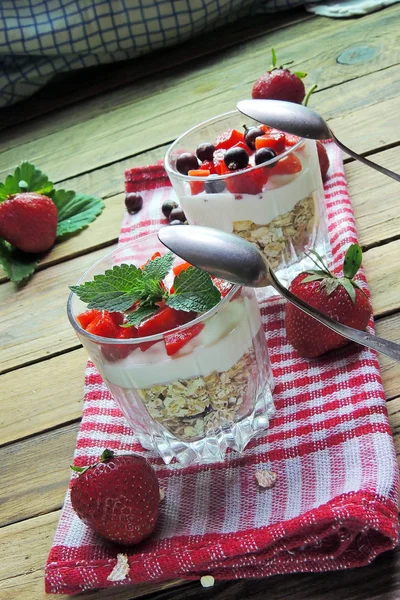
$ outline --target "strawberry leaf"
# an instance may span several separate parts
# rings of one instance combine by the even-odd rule
[[[345,277],[338,280],[340,284],[344,287],[349,295],[351,300],[353,304],[355,304],[356,298],[355,289],[351,281]]]
[[[361,247],[357,244],[351,244],[346,253],[344,261],[343,270],[344,278],[352,279],[358,271],[361,265],[362,261],[362,252]]]
[[[301,281],[302,284],[308,283],[310,282],[324,279],[326,276],[326,275],[310,274]]]
[[[23,162],[20,166],[15,169],[14,174],[8,175],[4,183],[0,183],[0,202],[6,199],[10,196],[20,192],[34,192],[41,194],[48,195],[53,188],[53,183],[49,181],[47,175],[46,175],[32,164],[28,162]]]
[[[38,255],[26,253],[19,250],[4,240],[0,239],[0,261],[10,280],[16,283],[20,282],[28,277],[36,270],[38,262]]]
[[[302,79],[306,77],[307,75],[307,73],[299,71],[295,72],[294,71],[294,76],[295,74],[298,78]]]
[[[202,312],[209,310],[219,302],[221,298],[220,291],[217,289],[208,273],[194,267],[190,267],[181,272],[174,280],[173,286],[174,288],[174,294],[170,295],[166,302],[167,305],[178,310]]]
[[[65,236],[76,232],[87,226],[90,223],[101,213],[105,205],[101,200],[95,197],[72,191],[66,191],[62,189],[51,191],[48,195],[56,205],[58,213],[57,238],[58,241]]]

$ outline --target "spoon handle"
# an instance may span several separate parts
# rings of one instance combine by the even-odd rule
[[[278,292],[290,302],[306,313],[332,330],[346,338],[362,345],[373,349],[392,358],[400,363],[400,344],[381,338],[363,331],[358,330],[335,321],[293,294],[282,285],[268,265],[269,282]]]
[[[395,180],[400,182],[400,174],[398,174],[358,154],[346,146],[334,135],[332,131],[331,132],[332,137],[337,145],[347,154],[358,160],[364,164],[378,171],[383,174],[388,176]]]

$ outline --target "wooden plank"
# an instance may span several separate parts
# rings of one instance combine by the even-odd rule
[[[81,417],[83,393],[83,383],[85,368],[87,361],[87,351],[81,348],[75,351],[20,369],[2,375],[0,379],[0,397],[7,400],[2,409],[0,419],[0,445],[6,444],[45,430],[76,420]]]
[[[73,456],[78,428],[78,424],[73,424],[0,448],[0,453],[2,468],[2,508],[0,518],[0,527],[61,508],[65,495],[70,476],[70,466]]]
[[[370,249],[364,254],[363,263],[371,292],[373,310],[376,317],[399,310],[400,302],[400,239],[387,244]]]
[[[128,89],[124,105],[105,114],[107,109],[103,105],[100,115],[78,124],[74,118],[70,127],[48,135],[38,144],[38,137],[31,131],[28,142],[24,132],[21,139],[16,131],[10,130],[14,143],[24,143],[24,156],[37,164],[55,180],[64,179],[143,151],[153,146],[167,143],[189,127],[215,113],[215,102],[217,95],[220,112],[232,109],[238,100],[250,94],[252,82],[265,68],[265,47],[279,41],[283,30],[269,36],[251,41],[243,47],[227,51],[227,56],[210,61],[211,65],[196,64],[190,66],[190,73],[183,69],[177,74],[169,73],[155,82],[151,77]],[[310,81],[316,81],[322,88],[399,63],[396,41],[400,35],[394,19],[400,9],[396,6],[388,10],[375,13],[352,23],[351,36],[345,22],[322,20],[316,37],[314,24],[318,21],[305,22],[288,30],[292,33],[298,26],[297,39],[290,39],[280,60],[285,60],[287,56],[302,56],[302,68],[315,66],[310,71]],[[372,55],[370,60],[358,65],[343,65],[335,60],[352,40],[368,36],[373,29],[375,42],[381,46],[379,56]],[[21,160],[21,148],[17,146],[3,152],[0,177]],[[381,142],[388,144],[397,141],[395,116],[387,124],[385,119],[381,133]],[[396,112],[389,100],[387,108],[381,107],[380,115],[388,116]],[[41,137],[44,133],[43,124],[40,119],[34,124]],[[371,139],[365,139],[366,146],[358,148],[363,151],[371,149]],[[220,60],[224,58],[224,78],[220,73]],[[321,59],[320,47],[330,48]],[[7,147],[11,140],[4,138],[2,149]],[[311,30],[314,34],[313,44],[309,44]],[[158,101],[161,93],[163,102]],[[58,123],[62,116],[57,115]],[[172,113],[180,116],[172,117]]]
[[[32,97],[13,105],[2,109],[3,119],[0,123],[0,130],[5,129],[55,110],[104,93],[119,88],[150,74],[154,75],[186,62],[200,59],[221,50],[274,30],[291,26],[295,23],[316,18],[315,15],[305,12],[304,7],[277,14],[258,15],[254,17],[248,17],[218,28],[218,30],[209,32],[207,44],[201,43],[201,35],[170,48],[166,48],[138,58],[79,70],[65,75],[58,76]]]
[[[399,394],[400,390],[400,363],[386,356],[379,354],[379,360],[386,397],[388,400]],[[395,314],[390,316],[379,319],[376,324],[377,335],[395,342],[400,343],[400,314]]]
[[[5,283],[0,286],[0,301],[2,308],[0,316],[0,339],[2,339],[2,351],[0,372],[52,356],[69,349],[78,347],[80,344],[68,320],[66,313],[66,308],[69,291],[68,286],[73,285],[84,271],[105,254],[105,250],[99,250],[88,255],[65,262],[35,274],[28,284],[19,288],[14,284],[10,282]]]
[[[44,568],[61,512],[60,510],[5,527],[0,529],[0,593],[2,600],[44,600],[60,598],[60,596],[51,594],[46,595],[44,589]],[[129,600],[146,595],[156,590],[160,591],[184,583],[179,581],[170,581],[157,584],[147,584],[114,588],[89,594],[91,598],[98,600]],[[74,598],[68,595],[62,598]]]

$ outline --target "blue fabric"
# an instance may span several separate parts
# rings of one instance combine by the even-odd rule
[[[0,0],[0,107],[14,103],[32,94],[57,74],[82,68],[136,57],[160,48],[170,46],[239,18],[256,14],[288,9],[303,4],[304,0],[97,0]]]

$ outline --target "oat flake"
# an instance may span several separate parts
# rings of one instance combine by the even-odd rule
[[[124,580],[127,576],[129,572],[128,556],[125,554],[117,554],[117,562],[109,576],[108,575],[107,580],[112,582]]]
[[[214,585],[215,581],[214,577],[210,575],[205,575],[207,576],[203,576],[200,578],[200,582],[202,586],[202,587],[206,588],[211,587]]]
[[[260,470],[258,471],[257,471],[255,476],[260,487],[267,489],[270,489],[274,487],[277,479],[277,474],[274,472],[267,470]]]
[[[165,492],[164,488],[160,488],[159,491],[159,497],[161,503],[164,500],[165,496]]]

